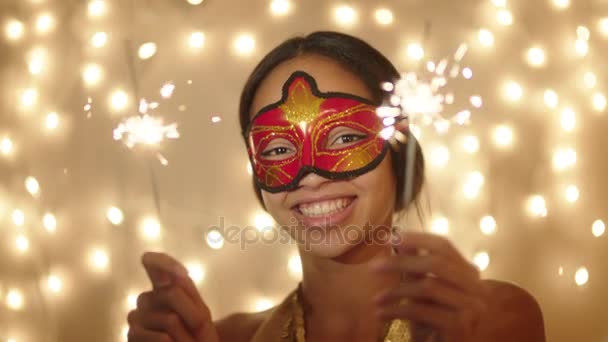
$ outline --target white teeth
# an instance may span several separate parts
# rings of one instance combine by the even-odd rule
[[[305,204],[301,204],[298,208],[302,214],[306,216],[313,217],[324,216],[329,214],[333,214],[341,211],[349,205],[351,200],[346,198],[339,198],[341,199]]]

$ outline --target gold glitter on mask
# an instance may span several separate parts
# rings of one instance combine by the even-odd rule
[[[302,122],[307,124],[311,122],[319,116],[320,108],[321,105],[325,99],[317,97],[312,93],[304,79],[299,79],[291,88],[287,99],[284,104],[279,107],[285,114],[286,119],[291,123],[295,125],[300,125]]]

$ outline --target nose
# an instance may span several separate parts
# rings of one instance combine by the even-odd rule
[[[330,182],[331,182],[331,180],[322,176],[319,175],[313,172],[310,172],[304,176],[300,181],[298,185],[299,188],[303,187],[315,189],[320,187],[324,184]]]

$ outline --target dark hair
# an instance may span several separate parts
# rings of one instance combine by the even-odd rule
[[[287,40],[268,53],[255,68],[246,82],[241,95],[239,111],[241,129],[243,133],[250,123],[251,106],[258,87],[270,72],[281,63],[302,55],[318,55],[330,58],[351,72],[364,82],[371,93],[373,102],[379,106],[385,101],[385,93],[380,85],[384,82],[391,82],[400,78],[400,74],[390,61],[376,49],[362,40],[352,36],[336,32],[318,31],[303,37],[295,37]],[[397,188],[395,203],[395,210],[399,211],[408,207],[409,203],[405,203],[404,193],[406,162],[406,145],[399,144],[397,149],[391,149],[392,167],[395,176]],[[412,201],[416,201],[420,194],[424,181],[424,159],[420,146],[416,142],[416,153],[413,184]],[[261,196],[261,190],[253,181],[256,195],[262,206],[265,207]]]

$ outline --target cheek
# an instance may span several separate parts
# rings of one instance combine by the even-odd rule
[[[396,180],[393,174],[391,157],[389,153],[377,168],[353,180],[362,191],[367,198],[372,201],[372,206],[379,205],[386,208],[388,203],[391,209],[394,208],[394,204],[396,193]]]
[[[262,190],[262,198],[264,202],[267,211],[274,219],[280,223],[282,213],[285,212],[284,201],[286,196],[286,192],[272,193]]]

